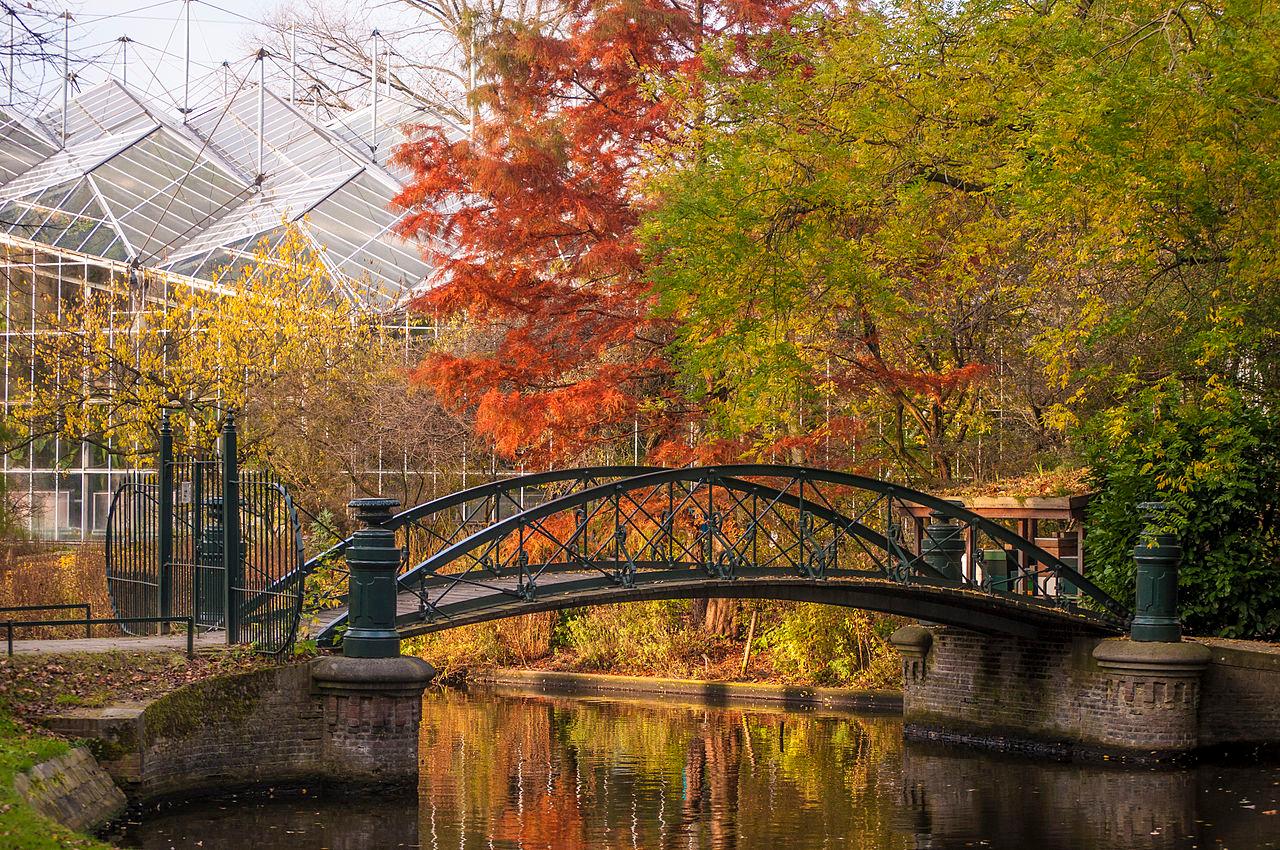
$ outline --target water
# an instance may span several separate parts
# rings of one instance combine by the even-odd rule
[[[970,751],[904,744],[898,718],[718,708],[651,700],[622,701],[446,692],[428,695],[424,713],[421,782],[417,800],[302,796],[207,799],[147,813],[113,840],[132,848],[221,850],[356,850],[409,847],[455,850],[499,848],[608,848],[780,850],[815,848],[1028,848],[1035,850],[1280,847],[1280,766],[1202,766],[1192,771],[1140,771],[1003,758]]]

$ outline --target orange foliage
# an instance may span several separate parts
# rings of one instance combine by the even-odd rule
[[[782,25],[799,7],[787,0],[720,0],[683,4],[651,0],[577,0],[570,2],[565,25],[555,31],[513,26],[497,31],[484,48],[489,83],[477,91],[481,116],[469,139],[450,138],[443,127],[421,126],[396,157],[414,176],[396,202],[408,211],[400,229],[434,243],[435,285],[416,305],[446,317],[465,314],[469,322],[489,325],[499,333],[496,343],[484,351],[463,353],[439,351],[422,363],[415,376],[430,385],[449,406],[475,412],[476,432],[491,439],[502,455],[532,464],[563,462],[641,422],[647,446],[678,442],[694,412],[677,395],[664,349],[669,330],[649,315],[650,292],[634,233],[643,207],[632,187],[650,146],[668,139],[679,119],[666,99],[652,96],[647,80],[694,76],[701,62],[698,51],[704,37],[738,36]]]

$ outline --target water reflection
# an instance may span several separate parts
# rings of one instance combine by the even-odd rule
[[[995,847],[1076,850],[1080,848],[1260,848],[1280,845],[1280,770],[1270,767],[1148,772],[994,758],[967,751],[903,745],[898,719],[712,708],[663,702],[445,693],[431,694],[423,717],[421,786],[417,800],[298,798],[273,802],[206,801],[150,815],[118,839],[129,846],[152,848],[330,848],[334,850],[418,846],[441,850],[504,848],[709,848],[715,850],[769,850],[817,848]]]

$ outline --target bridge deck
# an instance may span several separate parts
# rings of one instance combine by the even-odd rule
[[[780,575],[778,570],[747,570],[735,579],[713,578],[701,569],[639,570],[631,587],[623,586],[601,572],[579,569],[550,570],[538,577],[534,599],[520,598],[517,577],[469,574],[462,580],[450,576],[428,578],[419,592],[402,589],[397,598],[397,627],[406,637],[530,613],[601,604],[660,599],[724,598],[754,598],[821,603],[872,610],[965,627],[985,632],[1032,636],[1047,628],[1065,628],[1094,633],[1110,633],[1116,630],[1069,603],[1056,604],[1048,599],[985,593],[977,589],[919,582],[907,584],[863,574],[845,574],[822,579]],[[347,615],[343,606],[322,611],[311,632],[317,634]]]

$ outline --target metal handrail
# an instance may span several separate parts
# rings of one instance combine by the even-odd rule
[[[159,623],[163,624],[182,623],[187,624],[187,658],[194,658],[194,617],[143,617],[84,619],[49,620],[39,621],[0,621],[0,627],[7,628],[7,648],[9,657],[14,656],[14,643],[13,632],[16,627],[48,627],[68,625],[84,625],[86,629],[86,636],[91,637],[93,625],[117,625],[123,622],[144,624],[151,623]]]
[[[719,487],[746,493],[761,486],[743,478],[786,478],[794,482],[851,487],[884,499],[923,506],[979,532],[1021,553],[1028,564],[1042,564],[1043,572],[1068,582],[1102,610],[1093,613],[1074,608],[1074,612],[1119,626],[1127,622],[1131,612],[1059,558],[1000,525],[950,501],[904,486],[853,474],[805,467],[752,464],[738,464],[712,467],[659,470],[584,489],[538,505],[494,523],[438,551],[398,578],[402,588],[428,576],[458,583],[459,575],[438,573],[441,568],[464,557],[473,557],[478,548],[487,552],[509,535],[520,534],[522,552],[524,532],[552,515],[606,501],[624,492],[681,484]],[[886,551],[896,548],[888,537],[871,531],[855,519],[837,518],[832,524]],[[803,489],[798,497],[783,493],[779,502],[799,502],[803,513],[824,513],[820,504],[803,503]],[[345,621],[345,613],[327,625],[318,637],[324,643]],[[915,557],[908,566],[911,573],[927,565],[923,558]],[[934,581],[938,576],[914,576],[913,580]],[[560,541],[561,548],[570,544]]]
[[[69,603],[65,604],[41,605],[8,606],[0,607],[0,614],[40,611],[75,610],[83,610],[87,622],[92,616],[91,605],[87,603]],[[91,628],[86,625],[86,637],[91,637]]]

